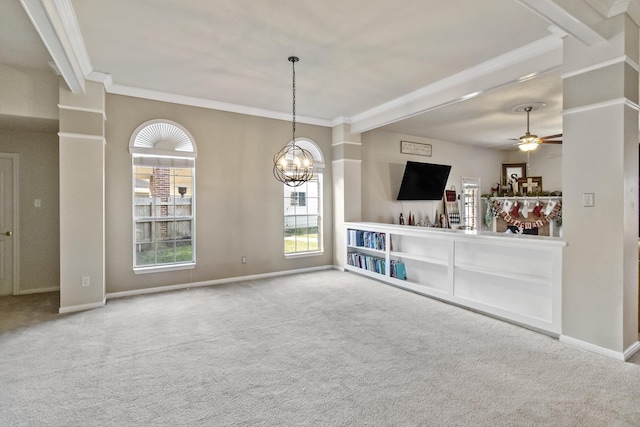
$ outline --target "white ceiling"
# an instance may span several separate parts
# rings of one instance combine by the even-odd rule
[[[524,114],[511,111],[513,106],[528,102],[544,102],[548,106],[531,114],[531,131],[541,136],[562,132],[560,64],[537,77],[518,83],[508,84],[543,69],[527,69],[526,59],[511,68],[502,81],[495,78],[480,84],[467,76],[471,70],[492,70],[490,64],[541,41],[561,37],[550,31],[550,23],[516,0],[395,0],[184,0],[54,0],[72,7],[91,71],[109,74],[112,83],[107,91],[204,105],[285,119],[291,112],[291,65],[286,58],[292,54],[301,57],[296,65],[297,113],[300,121],[330,125],[342,121],[355,123],[361,118],[378,117],[370,123],[362,120],[361,130],[378,127],[406,134],[487,146],[500,146],[523,134],[527,123]],[[46,68],[51,58],[19,1],[0,1],[0,63],[17,67]],[[405,100],[419,93],[422,106],[407,107]],[[463,102],[459,98],[474,91],[481,86],[481,94]],[[503,70],[495,69],[492,74],[498,76]],[[28,4],[42,0],[20,0]],[[460,76],[452,84],[450,76]]]

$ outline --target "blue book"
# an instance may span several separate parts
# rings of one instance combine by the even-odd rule
[[[395,268],[396,278],[400,280],[406,280],[406,268],[404,263],[399,262],[395,264]]]

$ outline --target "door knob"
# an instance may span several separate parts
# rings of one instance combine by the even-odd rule
[[[12,234],[12,231],[6,231],[5,234],[7,236],[12,236],[13,232]]]

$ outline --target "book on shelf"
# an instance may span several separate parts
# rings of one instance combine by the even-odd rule
[[[391,260],[390,265],[391,270],[390,271],[391,276],[396,278],[400,280],[406,280],[406,268],[405,264],[399,261],[393,260]]]
[[[384,258],[374,257],[370,255],[361,253],[353,252],[349,252],[347,261],[349,265],[355,266],[372,272],[378,273],[383,275],[386,274],[386,262]]]
[[[349,246],[356,246],[379,250],[385,250],[385,241],[386,237],[385,233],[349,229],[347,237]]]

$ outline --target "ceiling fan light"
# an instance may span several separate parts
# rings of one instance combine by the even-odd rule
[[[539,144],[539,142],[535,141],[529,141],[531,142],[526,142],[518,146],[521,151],[526,151],[524,152],[531,151],[537,148]]]

